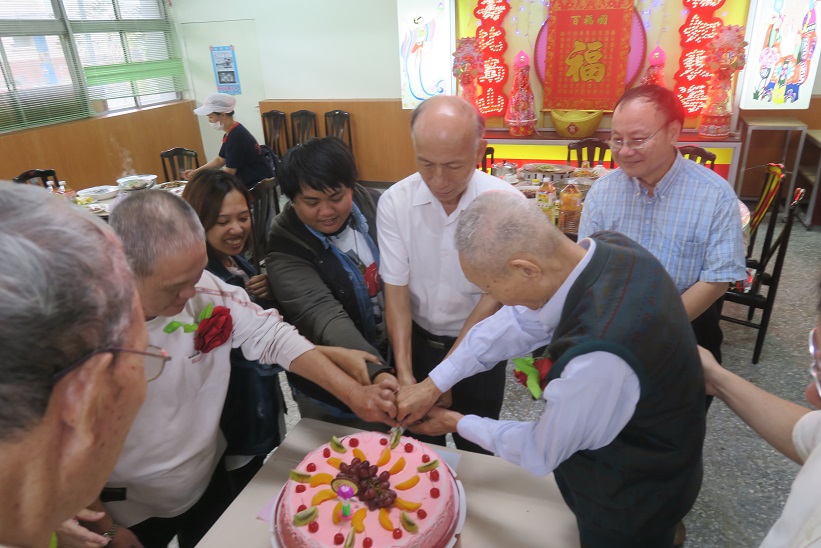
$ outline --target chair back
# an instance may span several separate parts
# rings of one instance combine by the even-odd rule
[[[489,146],[485,148],[485,153],[482,159],[481,164],[481,170],[487,173],[490,173],[492,167],[495,162],[495,149]]]
[[[779,197],[784,177],[784,164],[767,164],[761,191],[757,204],[750,217],[750,241],[746,255],[748,259],[752,256],[759,227],[767,212],[771,213],[766,232],[765,239],[763,244],[764,248],[769,247],[772,237],[779,208]]]
[[[756,261],[748,261],[747,265],[752,279],[748,287],[732,288],[725,293],[724,300],[748,307],[746,320],[732,316],[721,314],[721,319],[758,330],[752,361],[753,365],[758,363],[771,315],[786,255],[789,240],[797,209],[805,194],[805,189],[797,188],[789,204],[785,222],[779,234],[763,246],[760,258]],[[756,309],[763,311],[759,322],[753,321]],[[772,218],[768,224],[774,227],[776,222]],[[773,203],[780,201],[777,196]],[[766,287],[766,295],[761,291]],[[776,211],[770,212],[775,217]]]
[[[353,152],[352,143],[352,134],[350,116],[348,112],[340,110],[335,110],[324,113],[325,123],[325,135],[340,138]]]
[[[267,241],[274,219],[280,212],[281,189],[275,176],[258,182],[251,190],[252,200],[251,208],[252,224],[252,254],[255,265],[260,272],[264,272],[261,264],[267,253],[268,246]]]
[[[166,182],[180,180],[182,171],[193,169],[200,167],[198,159],[198,152],[180,147],[169,149],[160,153],[163,165],[163,169]]]
[[[569,143],[567,146],[567,164],[571,166],[571,160],[572,154],[574,151],[578,166],[581,167],[584,161],[588,161],[591,168],[599,164],[606,165],[604,160],[606,151],[610,150],[609,144],[605,141],[595,138],[586,138],[581,140]],[[610,170],[614,168],[614,161],[611,154],[609,165]]]
[[[687,145],[687,146],[678,147],[683,157],[706,166],[715,171],[715,165],[716,155],[700,147]]]
[[[277,157],[282,158],[284,154],[290,146],[290,140],[286,120],[286,115],[283,111],[273,110],[262,114],[262,120],[265,144],[270,148]]]
[[[318,137],[318,126],[316,114],[314,112],[306,110],[300,110],[295,112],[291,113],[291,130],[292,146],[297,146],[314,137]]]
[[[52,186],[53,190],[58,190],[58,181],[55,170],[51,169],[33,169],[24,172],[11,180],[15,183],[26,184],[33,184],[41,186],[45,188]]]

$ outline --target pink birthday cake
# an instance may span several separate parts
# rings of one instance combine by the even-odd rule
[[[394,438],[384,433],[364,432],[339,439],[335,438],[312,452],[292,471],[276,503],[273,518],[275,539],[280,548],[319,547],[367,548],[408,547],[441,548],[449,545],[457,531],[461,506],[460,491],[451,469],[427,446],[409,437]]]

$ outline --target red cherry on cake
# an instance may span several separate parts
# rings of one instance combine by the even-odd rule
[[[380,438],[379,443],[384,446],[385,446],[388,444],[388,440],[385,438]]]
[[[334,543],[335,545],[339,545],[343,544],[345,540],[343,534],[341,533],[337,533],[334,537]]]
[[[424,519],[427,517],[427,513],[422,509],[418,509],[420,510],[417,510],[416,515],[418,519]]]
[[[393,531],[393,538],[396,539],[401,539],[402,535],[402,530],[399,528],[395,528]]]
[[[421,458],[422,462],[424,463],[428,463],[430,460],[430,456],[427,454],[423,454]]]
[[[358,439],[356,438],[351,438],[349,441],[349,445],[353,448],[358,447],[359,443]]]
[[[308,507],[304,504],[298,505],[297,512],[301,512],[307,508]]]
[[[438,481],[439,479],[439,474],[438,470],[435,469],[430,472],[430,479],[433,481]]]
[[[438,488],[434,487],[430,489],[430,494],[432,498],[437,498],[440,496],[440,492]]]
[[[323,456],[324,458],[328,458],[331,456],[331,452],[330,448],[326,447],[323,451]]]
[[[306,491],[306,486],[303,484],[297,484],[295,489],[296,493],[301,493],[305,491]]]
[[[410,443],[406,443],[404,447],[406,452],[409,453],[413,451],[413,445]]]
[[[318,531],[319,525],[317,520],[313,520],[315,521],[310,522],[308,526],[308,530],[312,533],[316,533]]]
[[[308,472],[312,472],[316,471],[316,464],[312,462],[310,463],[308,463],[306,468]]]
[[[362,543],[363,548],[370,548],[373,546],[373,542],[371,538],[366,536],[363,540],[363,545]]]

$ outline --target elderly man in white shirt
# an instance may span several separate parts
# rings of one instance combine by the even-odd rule
[[[490,190],[510,190],[512,185],[475,169],[485,152],[487,142],[483,139],[484,121],[474,107],[459,97],[438,96],[425,100],[414,112],[410,122],[418,172],[391,186],[380,199],[377,212],[378,240],[381,256],[380,272],[385,288],[385,309],[388,335],[392,348],[400,387],[412,385],[425,378],[432,368],[442,361],[464,333],[478,321],[498,310],[499,304],[467,280],[461,270],[453,242],[454,233],[460,214],[477,195]],[[504,393],[504,364],[500,363],[496,368],[459,384],[452,389],[452,408],[465,412],[498,419]],[[487,453],[482,448],[456,434],[454,438],[458,448]],[[444,436],[424,440],[444,444]]]

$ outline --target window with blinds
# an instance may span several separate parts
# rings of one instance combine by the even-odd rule
[[[0,5],[0,132],[4,132],[87,117],[99,112],[142,106],[178,99],[187,85],[171,19],[162,0],[1,0]]]

